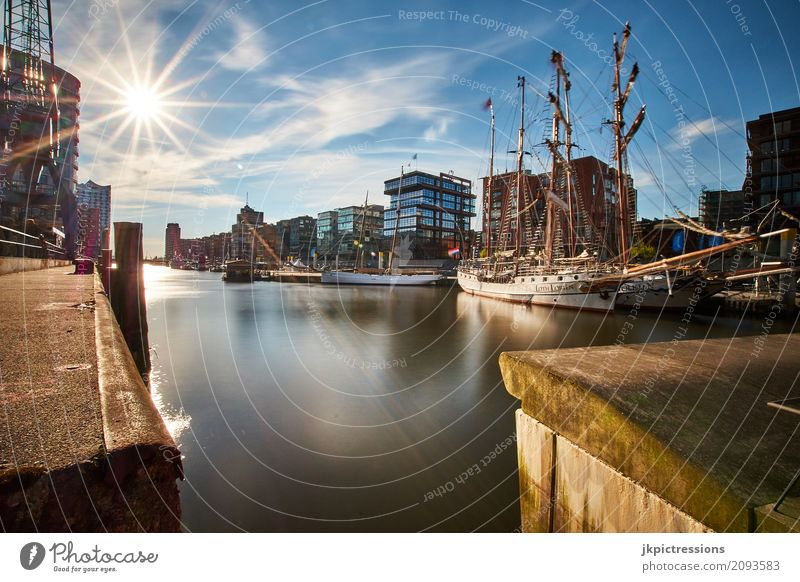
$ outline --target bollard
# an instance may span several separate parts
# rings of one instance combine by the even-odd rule
[[[109,248],[103,248],[101,252],[102,266],[102,277],[101,281],[103,285],[106,295],[108,296],[110,292],[111,286],[112,256],[112,250]]]
[[[88,258],[77,258],[72,261],[75,269],[73,274],[78,275],[90,275],[94,274],[94,261]]]
[[[124,337],[139,371],[146,380],[150,370],[150,360],[143,273],[142,223],[114,222],[114,232],[116,269],[111,272],[110,293],[111,304]]]

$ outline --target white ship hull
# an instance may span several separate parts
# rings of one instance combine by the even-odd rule
[[[396,275],[390,274],[373,274],[339,271],[326,271],[321,274],[321,283],[327,284],[365,285],[392,286],[419,286],[430,285],[442,279],[442,276],[438,274],[409,274],[405,275],[401,274]]]
[[[476,274],[466,271],[458,271],[458,283],[465,292],[479,296],[513,302],[553,307],[604,312],[614,311],[615,302],[615,291],[602,291],[582,292],[581,287],[591,282],[594,276],[585,273],[571,274],[528,275],[515,277],[512,282],[500,283],[483,280]]]

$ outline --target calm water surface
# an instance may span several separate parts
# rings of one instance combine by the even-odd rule
[[[611,344],[622,330],[628,312],[607,315],[524,307],[469,296],[453,288],[379,288],[270,283],[224,284],[219,275],[146,266],[146,288],[153,362],[152,393],[183,453],[186,477],[181,486],[184,525],[189,531],[511,531],[519,526],[516,448],[512,441],[517,403],[504,389],[497,361],[501,351]],[[715,337],[756,333],[761,321],[718,317],[714,311],[694,317],[689,337]],[[640,314],[628,336],[630,342],[670,340],[678,329],[680,317]]]

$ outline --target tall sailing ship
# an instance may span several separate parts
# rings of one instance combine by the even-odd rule
[[[554,90],[548,95],[553,108],[552,135],[546,142],[552,161],[549,177],[542,180],[539,192],[527,192],[523,166],[525,141],[525,78],[517,77],[521,93],[521,116],[518,140],[515,188],[503,197],[497,239],[501,249],[493,249],[492,226],[492,200],[494,171],[494,111],[491,105],[491,147],[488,188],[484,193],[484,224],[485,258],[462,262],[458,270],[458,283],[464,291],[475,295],[516,302],[563,308],[608,312],[614,309],[618,290],[611,285],[595,285],[595,281],[623,271],[629,231],[628,222],[627,182],[623,173],[623,153],[644,118],[644,106],[626,135],[621,134],[623,128],[622,111],[638,71],[635,65],[624,94],[620,89],[619,70],[629,33],[627,27],[622,47],[615,42],[617,61],[615,119],[611,123],[616,132],[617,184],[620,224],[618,233],[623,261],[617,262],[602,259],[600,253],[583,237],[587,217],[580,207],[580,199],[576,194],[571,156],[573,146],[569,93],[571,86],[561,53],[553,52],[551,58],[556,70]],[[514,247],[509,250],[508,243],[513,239]],[[524,237],[530,243],[523,247]]]
[[[487,188],[483,198],[484,258],[462,262],[458,270],[458,282],[462,289],[471,294],[514,302],[608,312],[619,306],[659,309],[684,308],[714,294],[724,286],[725,280],[721,274],[711,272],[701,263],[703,259],[780,233],[704,233],[726,239],[725,244],[645,264],[631,264],[632,226],[636,216],[635,204],[629,197],[627,149],[645,117],[644,105],[627,129],[623,113],[639,71],[634,63],[626,84],[622,84],[621,69],[631,32],[627,22],[620,43],[614,34],[613,47],[615,70],[612,91],[614,95],[614,117],[606,122],[614,132],[615,183],[617,196],[616,248],[609,259],[593,243],[582,238],[588,218],[581,207],[581,199],[576,190],[571,159],[572,135],[569,102],[570,81],[560,53],[553,51],[551,60],[556,70],[554,91],[549,96],[553,109],[552,136],[546,143],[552,158],[550,175],[538,192],[526,192],[523,176],[525,103],[525,79],[518,77],[522,109],[518,143],[515,188],[502,200],[497,237],[499,249],[494,248],[492,202],[494,171],[494,111],[491,105],[491,150]],[[524,236],[533,243],[523,247]],[[543,206],[541,217],[536,209]],[[513,248],[507,248],[513,238]]]

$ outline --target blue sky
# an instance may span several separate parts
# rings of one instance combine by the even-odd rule
[[[673,213],[673,207],[695,213],[699,188],[740,188],[745,168],[745,122],[764,112],[800,106],[798,2],[652,2],[538,2],[507,0],[501,2],[273,1],[93,0],[85,3],[53,3],[57,63],[82,79],[79,179],[113,185],[113,219],[144,222],[146,253],[162,254],[165,223],[179,221],[185,238],[229,229],[246,197],[269,221],[362,202],[367,189],[373,202],[383,202],[382,185],[417,153],[417,168],[430,172],[449,171],[476,180],[488,171],[489,118],[480,105],[492,95],[497,119],[497,150],[515,149],[519,113],[516,76],[527,76],[530,167],[540,172],[548,157],[540,145],[550,114],[543,97],[554,72],[548,58],[552,49],[563,51],[573,86],[571,96],[578,153],[609,160],[612,135],[600,122],[611,115],[611,35],[629,19],[634,30],[626,62],[637,60],[642,72],[625,113],[631,121],[641,103],[647,104],[647,119],[630,151],[631,168],[640,194],[639,215],[646,218]],[[131,113],[144,94],[159,104],[136,117]],[[514,167],[513,156],[497,155],[496,168]],[[676,107],[685,113],[683,128]]]

